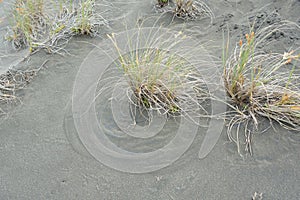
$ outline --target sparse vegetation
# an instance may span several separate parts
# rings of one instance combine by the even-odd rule
[[[45,50],[49,53],[59,53],[64,50],[64,47],[71,38],[76,35],[84,35],[97,36],[102,26],[107,24],[106,20],[100,15],[95,12],[95,7],[96,5],[94,0],[81,1],[75,2],[71,0],[62,0],[58,2],[46,2],[43,0],[16,0],[12,9],[12,21],[8,31],[6,39],[11,42],[13,47],[18,50],[25,48],[29,49],[30,55],[41,49]],[[7,72],[0,75],[0,103],[6,103],[15,102],[18,98],[17,92],[25,87],[32,79],[36,74],[40,68],[37,70],[17,70],[9,69]],[[0,108],[0,113],[1,115],[5,112]]]
[[[258,30],[252,28],[237,44],[233,52],[229,53],[229,43],[224,47],[223,62],[223,77],[224,85],[229,101],[222,99],[230,108],[225,117],[229,122],[227,132],[229,139],[237,144],[238,151],[240,154],[240,141],[239,137],[241,126],[246,139],[246,151],[252,153],[251,143],[253,132],[258,129],[260,117],[268,119],[271,125],[275,121],[288,130],[300,130],[300,84],[299,65],[300,55],[299,48],[283,53],[265,52],[257,47],[267,38],[288,24],[280,23]],[[117,64],[124,73],[130,89],[134,95],[128,96],[129,100],[137,106],[150,111],[156,110],[161,114],[186,116],[189,111],[206,112],[200,102],[208,98],[206,94],[202,96],[198,94],[203,84],[200,74],[190,65],[188,61],[177,55],[158,48],[134,49],[129,53],[119,48],[113,34],[109,36],[119,54],[119,60]],[[107,21],[100,15],[95,12],[95,0],[80,1],[76,3],[71,0],[62,0],[59,6],[53,6],[53,10],[49,11],[43,0],[16,0],[12,13],[12,24],[6,37],[16,49],[28,48],[31,53],[43,49],[50,53],[56,53],[64,51],[64,46],[74,35],[84,35],[97,36],[102,26],[107,25]],[[200,0],[158,0],[157,4],[159,8],[164,8],[166,12],[171,12],[177,17],[187,20],[192,20],[202,16],[213,18],[213,14],[210,8]],[[0,76],[0,102],[8,102],[16,99],[16,91],[23,88],[35,75],[36,71],[18,71],[10,70]],[[153,42],[160,38],[152,38]],[[232,133],[236,127],[236,134]]]
[[[76,3],[72,1],[62,1],[58,7],[56,4],[49,7],[46,3],[51,4],[51,2],[45,2],[42,0],[16,0],[13,11],[13,20],[12,25],[8,33],[7,40],[11,41],[13,45],[16,49],[29,48],[30,52],[35,52],[36,50],[43,49],[50,53],[56,53],[63,50],[64,45],[69,41],[72,36],[77,35],[88,35],[95,36],[100,32],[100,27],[107,24],[107,23],[103,17],[95,12],[95,7],[96,5],[94,0],[80,1]]]

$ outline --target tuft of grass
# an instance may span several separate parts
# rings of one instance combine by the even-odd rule
[[[174,11],[175,15],[180,18],[185,19],[195,19],[199,16],[203,14],[204,14],[204,10],[203,10],[201,5],[200,7],[192,0],[176,0],[176,7]],[[204,5],[202,2],[200,3]]]
[[[13,10],[13,21],[8,35],[7,40],[12,41],[13,45],[16,49],[29,48],[30,52],[32,53],[40,49],[44,49],[49,53],[57,53],[64,50],[63,48],[72,37],[76,35],[84,35],[97,36],[102,26],[107,25],[107,21],[99,14],[95,12],[96,5],[95,0],[79,1],[67,0],[63,0],[59,2],[54,1],[50,2],[45,2],[42,0],[16,0]]]
[[[163,37],[161,35],[156,38],[151,38],[149,44],[149,48],[140,49],[137,47],[128,52],[124,52],[124,49],[120,48],[114,34],[108,36],[114,45],[118,54],[119,58],[116,64],[123,73],[128,84],[128,90],[132,91],[126,93],[134,95],[128,95],[129,101],[142,111],[145,110],[149,113],[155,111],[162,115],[165,115],[173,117],[180,116],[186,117],[197,123],[194,117],[189,114],[193,112],[198,117],[203,113],[208,114],[201,104],[201,102],[208,98],[200,95],[200,90],[204,88],[204,82],[201,78],[200,72],[197,71],[189,62],[178,55],[167,50],[162,47],[150,48],[151,41],[163,44],[160,46],[171,46],[175,43],[181,40],[184,35],[180,36],[176,36],[175,42],[170,34],[168,41],[164,40],[160,41]],[[138,45],[140,37],[136,42]],[[131,41],[128,41],[128,45],[130,45]],[[152,116],[150,113],[148,116]],[[170,42],[170,44],[165,44]]]
[[[283,127],[289,130],[300,130],[300,85],[299,62],[300,54],[299,49],[293,50],[287,53],[269,53],[258,50],[258,46],[265,43],[267,38],[277,31],[281,31],[281,28],[289,25],[284,22],[282,24],[272,25],[256,32],[252,29],[245,36],[245,38],[240,40],[232,54],[228,57],[228,43],[224,50],[223,61],[224,70],[223,73],[224,85],[230,100],[228,104],[233,110],[228,113],[229,122],[227,132],[230,140],[236,142],[240,154],[239,139],[240,124],[244,125],[244,131],[246,138],[246,146],[245,150],[252,154],[251,142],[252,132],[258,128],[260,117],[267,118],[272,126],[273,121],[277,122]],[[237,127],[236,136],[233,136],[233,127]]]
[[[96,13],[95,8],[96,5],[95,0],[89,0],[85,1],[81,1],[78,6],[76,9],[76,7],[72,7],[71,15],[75,16],[74,20],[74,24],[72,25],[70,29],[72,30],[75,35],[86,35],[95,36],[99,33],[99,29],[98,31],[99,26],[105,25],[107,23],[105,19],[100,15]]]
[[[98,13],[97,14],[95,10],[97,6],[94,0],[89,0],[85,1],[78,1],[80,2],[67,1],[60,4],[57,14],[53,18],[52,22],[50,25],[49,38],[45,44],[46,48],[49,52],[56,52],[63,50],[63,48],[73,36],[88,35],[94,37],[99,36],[102,27],[107,26],[108,22]]]
[[[47,17],[44,12],[44,0],[17,0],[14,5],[12,13],[13,19],[11,30],[12,34],[7,37],[7,40],[12,41],[13,45],[16,49],[20,49],[25,47],[29,47],[31,52],[36,45],[36,43],[43,39],[45,32],[47,20]]]
[[[158,0],[157,6],[161,11],[165,12],[169,12],[173,13],[175,17],[186,20],[194,20],[198,18],[205,17],[209,17],[212,21],[214,17],[214,15],[212,11],[209,6],[202,1],[200,0],[176,0],[172,1],[166,0]]]

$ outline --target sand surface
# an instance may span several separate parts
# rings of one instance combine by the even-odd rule
[[[292,200],[300,199],[300,134],[277,127],[277,131],[270,129],[263,133],[254,134],[253,156],[245,155],[243,159],[236,151],[236,146],[228,141],[225,129],[212,152],[205,158],[200,160],[198,156],[199,148],[204,137],[201,133],[195,139],[190,148],[175,162],[169,166],[154,172],[138,174],[121,172],[106,166],[94,159],[79,141],[74,125],[70,124],[70,107],[76,75],[84,59],[94,47],[90,44],[97,44],[105,40],[106,33],[125,31],[123,21],[128,25],[127,29],[133,28],[137,21],[161,16],[153,10],[153,2],[146,0],[133,0],[129,2],[122,1],[112,1],[110,11],[103,15],[110,21],[110,27],[103,30],[102,38],[79,37],[73,38],[66,48],[70,54],[63,57],[59,55],[50,55],[40,52],[32,56],[28,62],[18,64],[16,67],[32,66],[37,67],[48,61],[38,75],[22,94],[21,98],[22,102],[10,108],[7,116],[0,119],[0,199],[83,199],[124,200],[171,200],[214,199],[243,200],[250,199],[255,192],[263,193],[263,200],[287,199]],[[210,51],[219,58],[222,51],[219,46],[222,42],[222,29],[228,27],[232,39],[236,41],[248,30],[248,19],[259,15],[259,20],[270,19],[270,23],[277,20],[288,20],[300,24],[300,0],[279,1],[275,0],[257,1],[238,1],[232,0],[220,1],[215,0],[207,2],[215,14],[215,19],[212,26],[207,26],[207,19],[185,23],[183,31],[190,34],[199,41],[212,41]],[[4,71],[10,66],[14,66],[17,59],[21,59],[27,52],[14,52],[3,39],[8,22],[4,20],[0,24],[0,71]],[[290,38],[282,37],[282,43],[268,47],[272,50],[281,52],[300,46],[300,34],[299,29]],[[177,30],[182,28],[182,22],[177,20],[173,24],[169,24],[168,28]],[[8,7],[8,3],[0,3],[0,19],[4,19],[6,15],[1,11]],[[170,15],[161,20],[169,23]],[[9,54],[9,59],[1,57]],[[146,26],[151,26],[151,21]]]

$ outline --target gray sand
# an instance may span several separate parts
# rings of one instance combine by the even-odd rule
[[[214,199],[243,200],[250,199],[255,192],[263,193],[263,199],[270,200],[278,199],[300,200],[300,134],[277,127],[277,131],[270,129],[262,134],[255,134],[253,147],[254,155],[243,158],[239,156],[233,143],[229,143],[225,130],[212,152],[203,160],[198,159],[198,153],[203,136],[197,137],[188,151],[173,164],[163,169],[154,172],[143,174],[132,174],[117,171],[102,164],[92,157],[76,139],[76,130],[66,129],[64,122],[65,118],[69,113],[69,103],[71,99],[74,80],[81,63],[93,47],[84,41],[96,44],[101,42],[102,38],[74,38],[66,48],[73,56],[48,55],[42,52],[32,56],[29,63],[19,65],[40,66],[45,60],[49,60],[32,83],[28,86],[21,99],[23,102],[13,107],[5,118],[0,118],[0,199],[60,199],[151,200],[167,200]],[[237,41],[244,27],[247,27],[247,16],[254,16],[258,12],[266,15],[278,10],[271,19],[286,19],[300,24],[300,2],[296,0],[280,1],[273,0],[263,1],[219,1],[215,0],[208,2],[216,16],[214,25],[208,29],[201,29],[202,20],[193,22],[187,24],[185,30],[194,34],[199,40],[212,40],[220,44],[222,40],[222,27],[227,23],[233,39]],[[152,10],[151,0],[135,0],[132,5],[115,3],[126,15],[128,24],[131,28],[138,15],[142,18],[159,15]],[[116,20],[111,23],[113,32],[123,31],[125,27]],[[291,41],[292,47],[299,47],[300,33]],[[285,43],[275,48],[281,50],[289,50]],[[121,14],[108,13],[106,18],[113,18]],[[212,49],[217,55],[221,55],[221,49]],[[5,23],[1,23],[0,30],[2,36]],[[104,30],[103,36],[112,31]]]

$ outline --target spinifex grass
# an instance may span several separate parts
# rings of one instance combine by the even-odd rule
[[[118,53],[119,57],[118,62],[115,63],[123,71],[128,85],[128,89],[132,92],[127,92],[128,94],[129,101],[142,110],[146,110],[149,113],[156,110],[160,115],[177,116],[182,116],[190,119],[197,123],[195,119],[190,113],[196,113],[197,117],[203,113],[207,114],[206,111],[201,104],[201,100],[207,99],[203,94],[202,99],[196,90],[202,88],[204,84],[199,73],[188,61],[177,55],[169,52],[169,51],[158,48],[134,49],[129,52],[123,52],[123,49],[120,49],[113,33],[109,37],[113,43]],[[157,38],[152,38],[156,42],[160,40]],[[162,43],[168,43],[168,41],[163,40]],[[169,46],[175,45],[170,43]],[[176,39],[180,40],[180,36]]]
[[[271,121],[276,121],[283,127],[290,130],[299,130],[300,126],[300,85],[299,62],[300,54],[295,51],[291,51],[283,54],[260,52],[257,47],[267,38],[277,31],[281,31],[280,28],[287,25],[283,23],[282,25],[268,27],[256,33],[253,30],[249,33],[245,35],[245,40],[240,40],[232,55],[224,59],[224,71],[223,75],[225,88],[230,99],[229,105],[233,111],[228,113],[227,117],[229,117],[228,134],[230,140],[236,142],[240,154],[239,139],[239,133],[240,125],[243,123],[245,127],[246,145],[246,151],[252,153],[251,144],[251,135],[254,129],[257,129],[259,122],[259,117],[265,117]],[[237,133],[234,137],[232,132],[235,125],[237,126]],[[228,52],[228,44],[224,51]],[[250,121],[254,126],[249,126]]]

